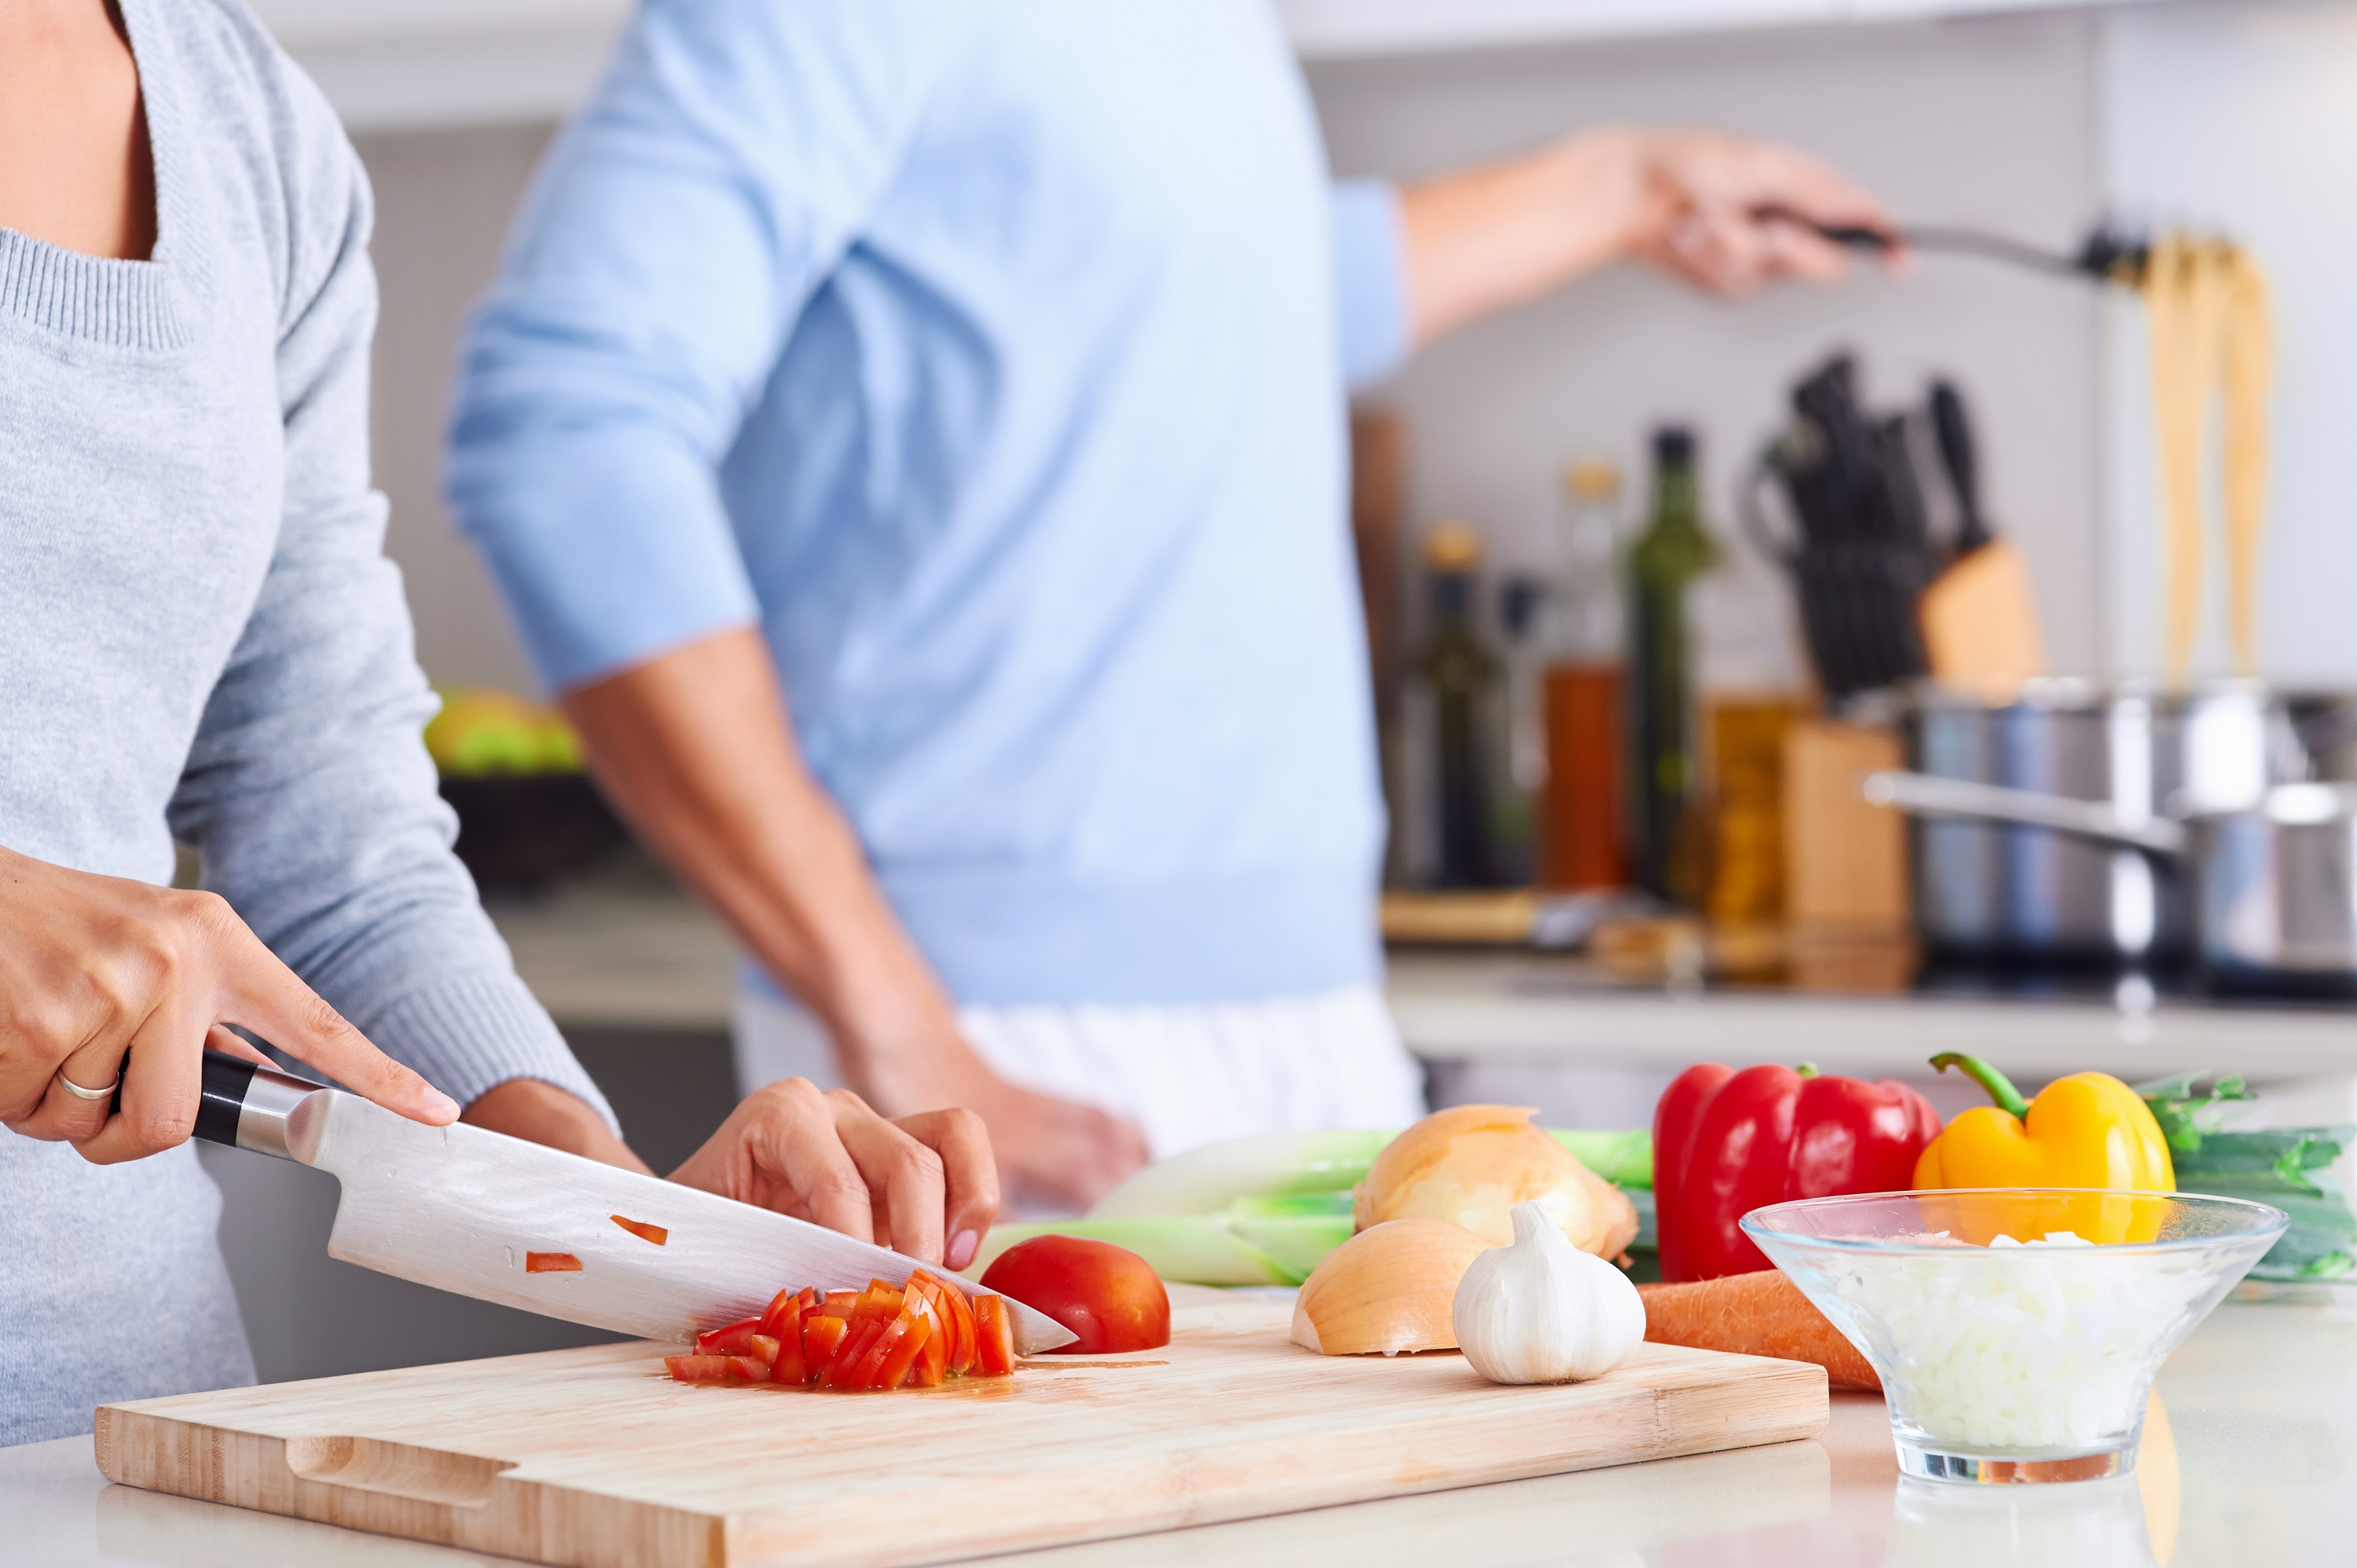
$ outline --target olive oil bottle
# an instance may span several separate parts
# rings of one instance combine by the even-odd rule
[[[1503,664],[1476,625],[1476,580],[1481,554],[1480,538],[1467,523],[1453,521],[1440,524],[1423,542],[1427,598],[1426,629],[1411,674],[1406,717],[1412,795],[1417,798],[1421,830],[1409,837],[1411,874],[1422,886],[1473,889],[1498,885],[1501,871],[1492,815],[1496,791],[1503,781]]]
[[[1717,560],[1716,548],[1701,525],[1695,438],[1689,429],[1673,426],[1656,430],[1652,442],[1654,467],[1650,521],[1631,547],[1628,557],[1631,860],[1639,886],[1664,898],[1679,895],[1676,874],[1679,833],[1696,774],[1692,645],[1685,612],[1687,589]]]

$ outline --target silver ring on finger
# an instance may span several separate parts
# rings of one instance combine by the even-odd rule
[[[56,1081],[71,1096],[86,1101],[97,1101],[109,1100],[122,1081],[119,1072],[104,1085],[97,1088],[86,1088],[69,1079],[61,1067],[55,1075]]]

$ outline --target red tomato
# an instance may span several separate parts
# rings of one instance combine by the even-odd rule
[[[789,1289],[780,1291],[760,1317],[760,1332],[783,1340],[790,1326],[798,1339],[800,1320],[813,1310],[818,1301],[818,1293],[806,1288],[799,1292]]]
[[[1003,1298],[994,1294],[984,1294],[974,1300],[977,1329],[977,1349],[974,1371],[979,1375],[993,1376],[1011,1373],[1016,1360],[1011,1330],[1011,1319]]]
[[[698,1335],[694,1343],[697,1354],[714,1354],[726,1355],[748,1353],[748,1339],[760,1331],[760,1319],[748,1317],[717,1329]]]
[[[823,1383],[850,1333],[847,1319],[831,1316],[814,1315],[805,1319],[804,1337],[805,1380],[813,1383]]]
[[[1151,1266],[1138,1255],[1104,1241],[1048,1234],[1019,1242],[1000,1255],[982,1276],[983,1286],[1046,1314],[1079,1337],[1052,1354],[1104,1354],[1158,1348],[1170,1343],[1170,1321],[1168,1292]]]
[[[770,1368],[750,1357],[711,1354],[696,1354],[665,1358],[665,1364],[674,1380],[683,1382],[768,1381]]]
[[[901,1387],[931,1334],[931,1318],[922,1307],[904,1311],[892,1328],[888,1345],[868,1382],[870,1387],[888,1391]]]
[[[908,1372],[907,1383],[916,1387],[938,1387],[944,1381],[953,1332],[937,1294],[929,1290],[924,1293],[920,1309],[927,1329],[926,1337]]]

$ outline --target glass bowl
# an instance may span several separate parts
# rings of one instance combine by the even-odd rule
[[[1814,1198],[1764,1207],[1743,1217],[1741,1229],[1873,1364],[1883,1383],[1901,1472],[1932,1480],[2027,1482],[2094,1479],[2133,1471],[2150,1382],[2163,1359],[2270,1248],[2287,1225],[2284,1212],[2259,1203],[2205,1196],[2051,1188],[1940,1190]]]

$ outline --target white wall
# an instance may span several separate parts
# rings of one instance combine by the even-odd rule
[[[1414,177],[1607,119],[1703,123],[1792,140],[1857,171],[1910,217],[1977,221],[2061,243],[2104,209],[2223,226],[2251,241],[2275,272],[2281,320],[2275,528],[2268,549],[2264,644],[2271,673],[2357,682],[2357,646],[2342,600],[2357,572],[2357,503],[2341,474],[2342,425],[2357,422],[2357,303],[2341,281],[2357,245],[2357,2],[2151,6],[2119,11],[1595,43],[1313,64],[1310,74],[1338,169]],[[1789,379],[1835,343],[1860,348],[1880,396],[1913,395],[1932,369],[1957,372],[1982,413],[1994,513],[2029,553],[2058,667],[2144,671],[2157,663],[2159,591],[2141,324],[2133,304],[1970,262],[1927,260],[1913,277],[1720,306],[1635,273],[1609,274],[1435,347],[1381,392],[1414,425],[1413,521],[1463,513],[1490,530],[1506,563],[1532,560],[1562,459],[1602,448],[1635,463],[1646,424],[1664,415],[1694,418],[1705,431],[1717,520],[1728,524],[1736,472],[1776,420]],[[490,273],[509,212],[548,128],[524,125],[361,136],[382,204],[377,252],[385,293],[376,416],[379,473],[395,502],[391,548],[410,574],[425,661],[436,679],[530,687],[529,677],[486,582],[437,503],[438,438],[457,320]]]
[[[1837,291],[1787,289],[1742,305],[1717,304],[1633,271],[1611,273],[1435,346],[1379,392],[1411,421],[1413,523],[1462,514],[1485,529],[1504,562],[1533,559],[1562,461],[1600,448],[1635,464],[1648,423],[1671,415],[1701,427],[1717,521],[1730,528],[1735,478],[1780,417],[1790,380],[1836,344],[1859,349],[1877,396],[1915,398],[1931,371],[1953,372],[1981,413],[1990,511],[2030,557],[2053,658],[2064,669],[2095,668],[2104,651],[2098,403],[2100,306],[2092,290],[1969,262],[1926,260],[1910,278],[1867,277]],[[2067,15],[1604,43],[1312,66],[1311,78],[1338,171],[1409,177],[1519,149],[1572,127],[1612,120],[1705,124],[1789,140],[1855,171],[1910,219],[1980,222],[2032,239],[2071,243],[2100,209],[2095,18]]]
[[[2357,683],[2357,493],[2351,458],[2357,441],[2357,5],[2154,6],[2121,14],[2111,21],[2104,67],[2105,182],[2127,212],[2230,232],[2252,246],[2273,277],[2277,321],[2273,512],[2260,585],[2261,667],[2275,678]],[[2120,670],[2151,671],[2160,664],[2163,581],[2143,323],[2134,305],[2115,310],[2109,345],[2112,577],[2110,658]],[[2224,669],[2222,565],[2212,538],[2201,668]]]
[[[363,135],[355,139],[376,191],[378,212],[373,254],[380,278],[382,314],[375,351],[371,429],[376,478],[392,502],[387,550],[406,574],[422,664],[436,682],[533,692],[537,687],[487,574],[448,520],[440,498],[441,447],[459,323],[493,274],[511,214],[550,132],[545,124]]]

